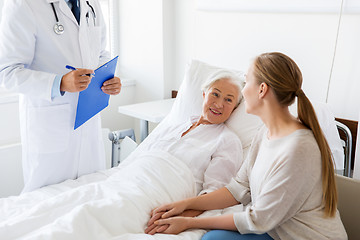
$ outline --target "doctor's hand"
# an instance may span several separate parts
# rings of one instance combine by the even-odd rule
[[[116,77],[113,78],[108,80],[104,82],[102,87],[101,88],[104,93],[111,95],[116,95],[120,93],[121,89],[121,83],[120,78]]]
[[[93,70],[87,69],[78,69],[71,71],[63,76],[61,80],[60,91],[73,92],[79,92],[84,90],[87,88],[91,81],[91,76],[94,72]]]

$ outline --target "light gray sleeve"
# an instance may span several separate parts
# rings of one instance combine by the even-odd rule
[[[263,177],[267,179],[262,184],[258,186],[256,199],[252,199],[252,206],[247,206],[244,212],[234,214],[234,218],[235,224],[239,232],[244,233],[252,232],[257,233],[264,233],[273,229],[294,216],[302,207],[312,191],[314,191],[315,186],[319,187],[320,192],[322,186],[317,183],[321,182],[321,170],[320,153],[317,147],[315,140],[307,138],[294,146],[289,146],[285,143],[281,145],[285,150],[279,156],[275,156],[278,160],[276,166],[269,170],[266,176]],[[242,187],[237,187],[235,192],[232,187],[233,183],[229,187],[234,193],[237,199],[249,201],[249,194],[245,192],[245,187],[243,182],[235,182]],[[256,171],[254,166],[251,171]],[[321,196],[318,203],[321,204]]]
[[[247,205],[251,200],[251,196],[250,191],[249,182],[247,174],[247,168],[246,163],[244,163],[241,168],[236,177],[232,179],[228,185],[226,187],[237,201],[243,205]]]

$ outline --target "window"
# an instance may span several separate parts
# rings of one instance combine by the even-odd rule
[[[110,18],[111,14],[110,13],[109,0],[99,0],[101,7],[102,12],[103,14],[107,29],[107,41],[106,50],[110,52],[111,47],[111,43],[110,41],[111,37],[110,32]]]
[[[4,0],[0,0],[0,20],[1,22],[2,14],[2,9],[4,2]],[[0,86],[0,95],[7,93],[7,91],[3,88]]]

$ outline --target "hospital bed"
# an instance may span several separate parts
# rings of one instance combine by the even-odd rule
[[[344,124],[336,120],[335,119],[335,123],[339,132],[340,135],[342,140],[342,145],[344,149],[344,171],[342,175],[346,176],[347,177],[351,177],[351,173],[352,159],[352,143],[353,141],[352,134],[349,128]],[[342,131],[342,134],[340,134],[341,133]]]
[[[134,130],[132,129],[125,129],[121,130],[115,131],[108,133],[108,137],[112,144],[111,165],[111,167],[115,167],[118,166],[123,159],[122,155],[128,156],[127,152],[124,154],[125,151],[129,151],[133,150],[133,147],[132,147],[127,144],[126,143],[128,137],[130,139],[135,143],[136,143],[135,134]],[[138,145],[134,144],[135,148]],[[130,150],[128,149],[131,148]]]
[[[192,178],[184,167],[168,160],[171,156],[162,156],[168,167],[163,169],[156,164],[157,158],[152,162],[136,158],[140,153],[142,144],[151,144],[151,135],[164,130],[167,125],[186,121],[188,117],[201,114],[202,99],[201,84],[207,77],[224,69],[193,60],[189,65],[173,106],[169,114],[137,148],[117,167],[82,176],[75,180],[68,180],[59,184],[49,186],[18,196],[0,199],[0,235],[2,239],[22,238],[27,239],[127,239],[168,239],[191,240],[200,239],[205,232],[204,230],[189,230],[178,235],[169,235],[157,234],[153,236],[145,235],[143,231],[151,209],[163,203],[191,196],[194,192],[190,182]],[[243,101],[225,124],[238,135],[242,143],[245,157],[254,136],[262,124],[259,118],[245,113],[245,106]],[[120,140],[125,136],[133,136],[133,130],[119,131],[110,136],[114,143],[113,148],[113,164],[117,165],[119,161],[117,157]],[[323,129],[325,133],[329,132],[327,136],[337,136],[335,123],[331,117]],[[335,137],[335,143],[332,148],[335,152],[342,149],[339,138]],[[211,215],[220,214],[219,210],[205,213]],[[132,171],[141,171],[140,175],[133,176]],[[147,190],[148,196],[140,195],[142,190]],[[242,77],[244,72],[231,70]],[[175,182],[172,186],[168,185],[173,181]],[[325,119],[329,119],[325,113]]]

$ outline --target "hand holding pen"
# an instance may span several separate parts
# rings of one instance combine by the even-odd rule
[[[91,79],[91,76],[94,76],[94,72],[93,70],[85,69],[77,69],[71,66],[67,65],[66,66],[67,69],[74,70],[63,76],[61,83],[60,90],[63,91],[74,92],[78,92],[82,91],[86,89],[90,83]],[[112,95],[116,95],[120,93],[121,89],[121,82],[120,78],[116,77],[113,78],[108,80],[104,82],[102,87],[101,88],[102,91],[107,94]],[[70,89],[68,90],[62,90],[64,89]],[[64,84],[63,86],[63,82],[64,80]]]
[[[90,69],[77,69],[71,66],[67,65],[66,68],[73,70],[68,73],[64,75],[63,76],[61,80],[60,91],[73,92],[79,92],[84,90],[87,88],[91,81],[92,76],[94,73],[94,71]]]

